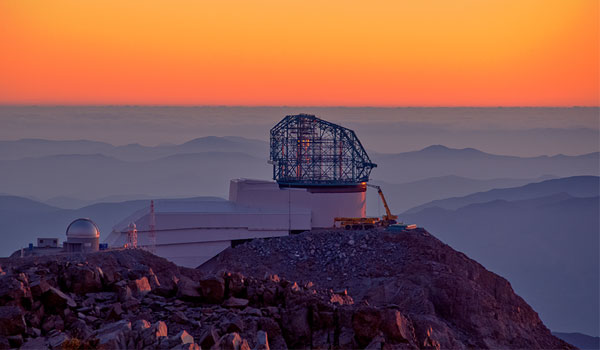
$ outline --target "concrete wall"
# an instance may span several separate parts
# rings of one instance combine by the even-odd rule
[[[311,210],[311,228],[324,228],[333,227],[334,217],[366,217],[366,191],[356,192],[312,192],[304,188],[280,188],[276,182],[272,181],[251,180],[245,179],[235,179],[230,182],[229,200],[241,205],[253,207],[274,208],[293,211],[300,208]]]

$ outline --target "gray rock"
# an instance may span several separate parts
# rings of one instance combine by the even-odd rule
[[[225,283],[223,279],[215,276],[203,279],[199,282],[201,294],[203,298],[206,302],[212,303],[219,304],[223,301],[225,293]]]
[[[100,349],[112,350],[117,349],[126,349],[127,345],[128,337],[132,329],[130,321],[124,320],[108,324],[96,331],[96,338],[98,339],[98,343],[97,348]]]
[[[200,285],[196,282],[187,277],[183,277],[178,281],[177,286],[177,291],[176,296],[183,300],[192,300],[190,301],[198,300],[200,297],[199,289]]]
[[[51,348],[56,349],[61,349],[65,343],[69,341],[70,337],[66,334],[62,332],[57,332],[52,336],[48,338],[48,343]]]
[[[190,323],[190,321],[183,312],[179,311],[176,311],[172,314],[171,319],[172,321],[179,324],[186,324]]]
[[[208,349],[212,348],[215,344],[218,344],[220,338],[218,333],[215,327],[213,326],[209,326],[211,327],[207,330],[201,335],[199,343],[202,349]]]
[[[194,343],[194,339],[186,330],[182,330],[176,335],[170,339],[171,341],[177,345],[182,344],[190,344]]]
[[[24,333],[26,329],[26,325],[22,309],[16,306],[0,306],[0,335],[6,336],[17,335]]]
[[[61,291],[56,288],[49,286],[48,291],[44,293],[42,298],[45,309],[50,312],[57,313],[62,313],[64,309],[69,308],[67,307],[75,308],[77,305],[73,299]]]
[[[231,297],[221,304],[225,307],[230,308],[243,308],[247,306],[250,300],[246,299],[237,298],[233,297]]]
[[[42,337],[38,337],[40,338],[36,338],[30,339],[26,342],[20,347],[20,350],[41,350],[50,349],[48,343],[46,339]]]
[[[256,345],[254,349],[255,350],[270,350],[267,333],[261,330],[257,332],[256,337]]]

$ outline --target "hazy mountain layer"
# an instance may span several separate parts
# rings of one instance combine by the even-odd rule
[[[550,155],[562,153],[572,155],[597,151],[599,140],[598,119],[599,107],[550,108],[479,108],[467,107],[447,108],[305,107],[283,107],[151,106],[0,106],[0,140],[10,140],[23,138],[38,138],[70,140],[83,138],[121,145],[136,143],[155,145],[167,143],[176,144],[199,137],[233,135],[268,141],[269,129],[287,114],[310,113],[346,127],[353,128],[367,149],[387,153],[396,153],[417,150],[433,144],[442,144],[455,148],[473,147],[490,153],[523,156]]]
[[[209,195],[227,197],[230,179],[242,177],[268,179],[272,178],[272,168],[267,163],[268,145],[261,141],[230,137],[223,138],[206,137],[178,145],[147,147],[136,145],[116,147],[101,143],[82,141],[64,142],[58,141],[26,140],[0,143],[0,154],[7,158],[38,153],[43,154],[61,152],[68,153],[0,161],[0,192],[37,199],[63,207],[72,208],[117,195],[121,200],[134,198],[136,194],[157,198],[182,197]],[[372,154],[378,165],[371,174],[374,181],[387,182],[388,192],[398,194],[389,197],[395,205],[394,211],[400,211],[432,200],[500,187],[520,185],[532,180],[511,180],[516,179],[534,179],[545,176],[596,175],[599,167],[597,153],[579,156],[562,156],[525,158],[492,155],[472,149],[453,149],[441,146],[432,146],[420,151],[395,154]],[[404,183],[398,187],[392,183]]]
[[[454,149],[439,145],[428,147],[419,151],[394,154],[375,154],[371,157],[378,165],[372,177],[377,180],[396,183],[415,181],[434,176],[442,176],[453,175],[478,179],[509,178],[534,178],[546,175],[561,177],[580,175],[598,175],[600,167],[600,152],[593,153],[577,156],[558,155],[550,157],[546,156],[526,158],[488,154],[472,148],[460,149]]]
[[[528,199],[550,195],[558,193],[566,193],[576,197],[588,197],[595,196],[600,194],[600,177],[594,176],[576,176],[566,178],[554,179],[533,183],[527,184],[523,186],[510,188],[499,188],[483,192],[474,193],[461,197],[448,198],[429,202],[410,209],[408,213],[418,212],[423,209],[437,207],[445,209],[457,209],[470,204],[487,202],[497,200],[506,200],[511,201]]]
[[[447,176],[434,177],[416,181],[399,184],[377,181],[371,181],[371,183],[381,186],[392,211],[398,213],[413,207],[439,199],[458,196],[462,196],[476,192],[485,191],[497,188],[505,188],[519,186],[546,180],[551,176],[546,176],[534,179],[517,179],[505,178],[480,180],[451,175]],[[368,215],[373,216],[379,216],[383,214],[384,210],[381,200],[376,191],[369,188],[367,194],[367,207]]]

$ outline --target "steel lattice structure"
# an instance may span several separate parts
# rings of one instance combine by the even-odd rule
[[[279,184],[301,186],[340,186],[355,185],[368,181],[371,170],[376,166],[370,159],[356,135],[352,130],[307,114],[301,114],[287,116],[270,130],[270,160],[273,165],[273,177]]]

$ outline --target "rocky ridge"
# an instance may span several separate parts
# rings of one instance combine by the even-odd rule
[[[238,273],[201,274],[198,270],[182,268],[142,250],[119,250],[101,252],[84,256],[50,256],[0,260],[0,349],[16,348],[27,349],[199,349],[256,350],[298,348],[352,348],[381,343],[384,339],[395,348],[417,348],[411,326],[395,308],[376,308],[357,306],[348,295],[330,290],[321,290],[310,284],[302,286],[274,275],[266,275],[260,278],[246,277]],[[373,325],[372,319],[387,320]]]
[[[225,251],[198,269],[206,273],[217,273],[221,271],[238,271],[248,276],[261,276],[274,273],[303,285],[310,285],[349,294],[361,308],[370,310],[395,309],[411,331],[408,343],[421,348],[474,349],[552,349],[571,348],[569,344],[553,336],[543,324],[536,312],[520,297],[515,294],[509,282],[435,238],[422,228],[401,232],[371,231],[348,231],[336,230],[307,232],[293,236],[262,240],[255,240]],[[379,329],[364,335],[355,333],[356,347],[364,347],[377,340],[381,335],[380,346],[389,346],[389,337]],[[384,327],[388,319],[374,311],[374,315],[365,318],[352,316],[357,322]]]

